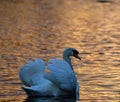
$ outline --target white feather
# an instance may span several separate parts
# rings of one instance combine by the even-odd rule
[[[31,80],[37,81],[33,79],[35,78],[33,77],[37,77],[37,75],[42,75],[45,69],[45,65],[43,60],[37,59],[34,61],[30,60],[25,66],[21,67],[19,74],[21,80],[24,85],[28,86],[32,86],[33,84],[33,82]]]
[[[75,76],[74,75],[72,70],[71,72],[71,69],[69,65],[66,61],[62,60],[53,59],[49,61],[53,64],[48,65],[48,69],[52,71],[51,72],[55,77],[57,80],[56,80],[59,85],[60,88],[64,90],[70,91],[74,89],[75,87],[76,86],[72,85],[76,83],[72,80],[75,80]]]

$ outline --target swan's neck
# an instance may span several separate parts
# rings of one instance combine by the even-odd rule
[[[73,86],[75,91],[77,84],[77,80],[75,75],[74,72],[71,61],[70,56],[71,55],[66,52],[63,53],[63,58],[70,66],[72,70],[70,70],[74,73],[72,75],[74,76],[72,77],[74,81],[73,82]]]
[[[73,70],[71,61],[70,56],[68,56],[64,54],[63,55],[63,59],[71,66],[72,70]]]

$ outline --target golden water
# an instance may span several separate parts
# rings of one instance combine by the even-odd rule
[[[100,3],[95,0],[0,0],[0,102],[45,102],[49,99],[41,99],[31,100],[27,97],[25,93],[21,88],[21,83],[18,75],[20,67],[26,63],[30,59],[39,58],[43,59],[47,61],[52,58],[61,58],[63,50],[67,47],[73,47],[80,51],[80,56],[82,57],[82,61],[79,61],[73,58],[72,58],[74,69],[76,73],[79,83],[81,87],[80,92],[80,100],[77,102],[120,102],[120,5],[120,0],[114,0],[111,2]],[[75,102],[75,100],[67,99],[50,99],[46,102]]]

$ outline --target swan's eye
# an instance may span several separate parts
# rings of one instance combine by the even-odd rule
[[[76,55],[78,55],[80,53],[76,50],[72,50],[73,52],[73,56]]]

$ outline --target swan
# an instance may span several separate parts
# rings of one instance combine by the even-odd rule
[[[45,62],[42,60],[37,58],[33,61],[34,60],[29,60],[29,62],[20,68],[19,75],[20,79],[22,83],[22,88],[26,93],[26,94],[31,97],[38,96],[36,97],[45,96],[53,96],[55,97],[62,96],[64,97],[72,95],[73,96],[74,94],[77,98],[79,95],[79,85],[76,78],[75,73],[73,69],[71,61],[70,56],[74,56],[76,58],[81,60],[82,59],[78,56],[79,52],[76,49],[72,48],[66,48],[63,52],[63,60],[56,59],[52,59],[47,63],[50,63],[46,66],[45,67]]]

